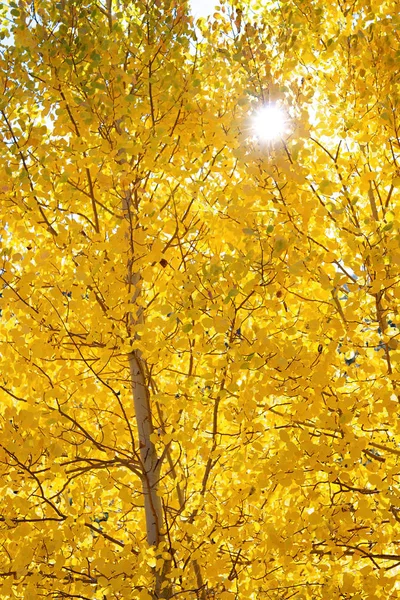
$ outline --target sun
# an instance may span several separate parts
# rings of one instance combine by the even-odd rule
[[[284,111],[278,105],[265,105],[252,116],[252,128],[255,135],[261,142],[272,142],[282,138],[288,131],[288,122]]]

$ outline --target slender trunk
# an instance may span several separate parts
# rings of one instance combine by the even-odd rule
[[[107,14],[109,25],[109,29],[111,33],[112,30],[112,24],[113,26],[112,19],[112,0],[107,0]]]
[[[128,357],[137,428],[142,468],[142,485],[144,497],[144,504],[146,519],[146,534],[149,545],[158,545],[162,540],[162,528],[163,516],[161,500],[157,494],[159,483],[160,465],[155,446],[151,439],[153,428],[149,394],[143,370],[144,365],[139,352],[135,351],[130,353]]]
[[[146,524],[146,534],[148,544],[157,547],[164,539],[165,535],[162,503],[160,497],[157,493],[159,488],[161,461],[158,457],[155,446],[150,437],[153,432],[152,416],[151,412],[149,391],[143,370],[144,364],[138,350],[129,354],[129,363],[135,413],[138,432],[142,470],[142,487],[144,499],[144,505]],[[169,599],[172,593],[170,585],[163,585],[166,581],[166,575],[170,568],[170,561],[164,561],[163,565],[159,570],[154,569],[154,589],[152,595],[153,600],[161,598],[165,600]]]
[[[146,365],[140,350],[134,350],[128,353],[129,370],[138,436],[138,440],[141,468],[141,478],[144,501],[146,528],[146,536],[148,544],[156,547],[164,540],[165,532],[162,502],[158,493],[162,460],[157,455],[156,447],[150,438],[154,432],[150,398],[149,383],[146,378]],[[127,283],[132,291],[131,301],[132,309],[128,316],[128,331],[132,330],[136,324],[143,323],[143,312],[141,307],[137,308],[137,301],[141,292],[141,275],[133,270],[134,240],[134,227],[130,210],[130,194],[124,201],[124,214],[130,222],[130,231],[129,240],[131,257],[128,261]],[[155,584],[152,596],[154,600],[161,598],[168,599],[171,594],[170,586],[163,586],[170,567],[169,561],[165,561],[163,567],[158,570],[154,569]],[[134,333],[132,338],[138,337]]]

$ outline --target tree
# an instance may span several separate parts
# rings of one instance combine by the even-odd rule
[[[45,1],[2,4],[1,83],[1,244],[1,512],[0,581],[2,598],[183,599],[396,598],[399,551],[399,388],[398,315],[400,250],[396,206],[399,201],[399,12],[396,2],[264,2],[251,6],[221,4],[212,21],[194,24],[184,2],[109,0],[104,4],[83,0],[56,3]],[[252,138],[250,115],[262,105],[276,102],[286,112],[290,131],[268,146]]]

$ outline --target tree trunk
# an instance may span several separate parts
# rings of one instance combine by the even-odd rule
[[[142,473],[142,485],[144,497],[144,504],[146,519],[146,534],[149,545],[158,545],[162,539],[162,528],[163,516],[161,500],[157,494],[159,482],[159,477],[161,464],[156,452],[155,444],[150,440],[153,429],[149,392],[143,370],[144,365],[138,350],[129,354],[129,364],[133,398],[137,425]]]
[[[138,436],[139,453],[141,466],[141,479],[144,502],[146,529],[146,538],[149,545],[157,547],[164,539],[165,532],[162,502],[158,493],[162,460],[157,455],[155,444],[151,441],[151,436],[154,430],[153,425],[150,397],[149,383],[146,379],[146,366],[140,350],[132,350],[128,355],[130,378]],[[128,316],[128,332],[134,340],[139,338],[134,331],[135,324],[143,323],[143,309],[136,306],[141,290],[141,278],[139,273],[133,271],[134,241],[134,230],[130,208],[131,195],[128,195],[123,205],[125,217],[129,220],[131,229],[129,237],[130,255],[128,262],[127,282],[132,292],[131,301],[132,309]],[[165,575],[169,571],[170,561],[165,561],[161,569],[153,568],[155,580],[152,596],[155,600],[161,598],[168,599],[171,595],[170,586],[161,587],[165,580]]]

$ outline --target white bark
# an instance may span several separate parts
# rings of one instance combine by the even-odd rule
[[[157,455],[155,446],[151,439],[153,428],[149,386],[145,372],[145,362],[139,349],[129,352],[128,357],[130,376],[137,429],[141,469],[141,478],[144,503],[147,543],[152,546],[159,545],[165,534],[163,526],[164,522],[162,502],[158,493],[162,460]],[[138,336],[135,332],[135,325],[143,322],[143,309],[138,305],[137,301],[141,294],[141,278],[139,273],[133,271],[134,241],[134,227],[131,211],[131,196],[129,192],[123,203],[123,209],[125,216],[130,223],[131,231],[126,240],[131,246],[127,269],[127,282],[132,293],[131,299],[132,309],[128,317],[128,331],[132,338],[137,340]],[[154,570],[155,580],[155,586],[152,596],[155,600],[161,597],[170,598],[170,586],[163,587],[165,575],[169,569],[169,561],[165,561],[160,573]]]
[[[147,540],[150,545],[158,545],[162,538],[162,529],[163,517],[161,500],[157,493],[159,485],[159,478],[161,465],[157,455],[155,446],[151,439],[153,429],[149,393],[143,370],[143,364],[138,350],[129,354],[129,364],[133,397],[138,433],[138,438],[142,468],[142,486],[144,497],[144,507],[145,511]]]

